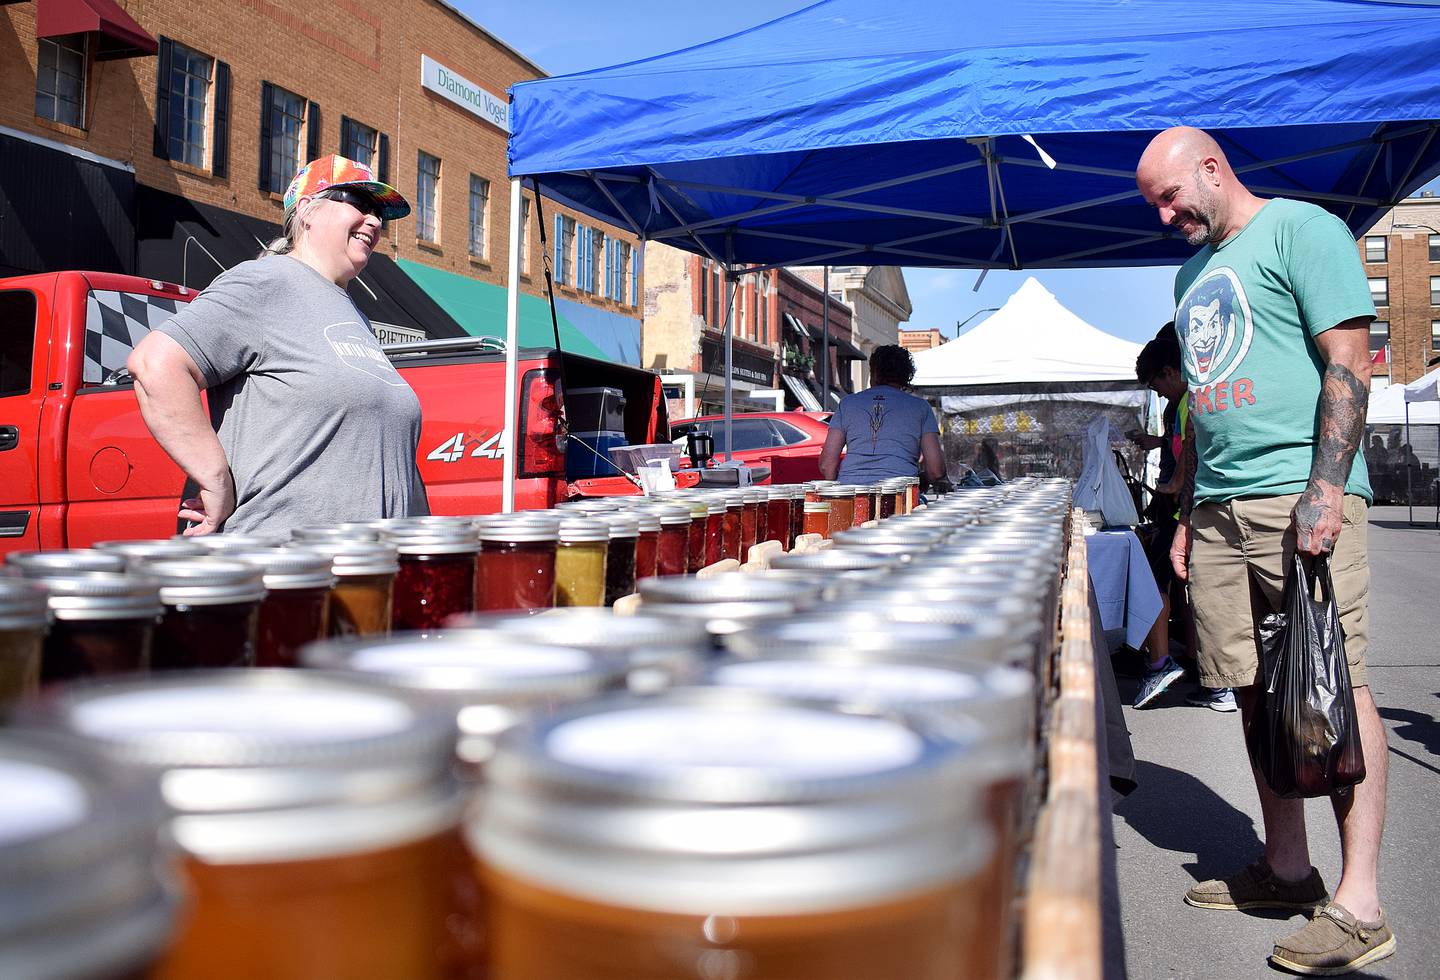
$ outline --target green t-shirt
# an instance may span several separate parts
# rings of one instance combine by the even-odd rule
[[[1325,364],[1312,338],[1348,320],[1376,315],[1354,240],[1343,222],[1315,205],[1273,198],[1236,234],[1218,246],[1207,245],[1181,267],[1175,282],[1176,322],[1199,459],[1195,501],[1302,493],[1308,482],[1318,434],[1318,403]],[[1372,499],[1363,454],[1358,451],[1345,490]]]

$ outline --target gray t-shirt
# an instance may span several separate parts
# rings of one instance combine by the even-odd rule
[[[866,484],[888,478],[917,475],[921,435],[940,431],[933,412],[925,400],[893,387],[881,385],[844,397],[829,422],[830,428],[840,428],[845,434],[846,450],[837,477],[841,483]]]
[[[223,529],[230,532],[289,531],[296,527],[429,513],[426,495],[415,461],[421,430],[421,409],[414,391],[389,362],[348,293],[299,260],[288,256],[270,256],[236,265],[158,329],[178,342],[189,354],[205,378],[211,418],[234,475],[238,504]]]

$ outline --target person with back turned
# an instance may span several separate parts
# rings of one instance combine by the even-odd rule
[[[1285,570],[1295,553],[1329,556],[1367,773],[1365,781],[1331,798],[1340,833],[1343,867],[1333,900],[1309,860],[1303,800],[1278,798],[1254,771],[1264,821],[1264,855],[1226,878],[1198,883],[1184,897],[1192,907],[1229,910],[1263,908],[1315,912],[1309,924],[1275,943],[1271,963],[1301,974],[1349,973],[1394,952],[1395,940],[1379,902],[1377,869],[1385,806],[1388,743],[1366,676],[1369,575],[1366,543],[1367,507],[1372,496],[1361,448],[1370,379],[1368,330],[1375,311],[1351,233],[1340,220],[1308,202],[1257,198],[1241,183],[1215,140],[1200,130],[1180,126],[1160,133],[1145,149],[1137,168],[1137,187],[1163,223],[1178,229],[1200,251],[1181,267],[1174,289],[1193,435],[1184,444],[1187,467],[1171,554],[1177,576],[1190,581],[1202,685],[1235,688],[1245,726],[1251,722],[1258,668],[1257,626],[1262,617],[1280,608]]]
[[[925,473],[932,485],[944,482],[945,470],[937,420],[928,402],[904,390],[912,380],[916,369],[910,352],[896,345],[877,346],[870,358],[872,387],[844,397],[829,422],[829,431],[818,464],[824,478],[848,484],[871,484],[888,478],[916,476],[918,462],[923,459]]]

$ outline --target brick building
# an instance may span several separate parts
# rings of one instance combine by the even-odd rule
[[[1377,356],[1373,385],[1377,388],[1389,383],[1408,383],[1426,372],[1431,361],[1440,353],[1440,201],[1432,193],[1401,201],[1366,233],[1357,243],[1377,309],[1377,320],[1372,323],[1370,343],[1372,352],[1378,355],[1389,345],[1389,364]]]
[[[131,0],[123,11],[113,0],[13,0],[0,7],[0,275],[75,267],[130,272],[202,288],[220,269],[255,255],[282,220],[281,194],[301,162],[328,153],[342,153],[369,163],[412,202],[412,216],[386,225],[384,241],[352,293],[372,320],[436,336],[471,334],[503,336],[510,197],[506,168],[509,85],[544,75],[538,67],[440,0],[344,0],[328,5],[281,6],[265,0]],[[541,201],[556,265],[562,339],[577,352],[638,363],[641,282],[634,237]],[[553,335],[543,291],[536,206],[526,190],[521,342],[539,346]]]
[[[820,408],[818,359],[824,299],[819,289],[784,269],[743,276],[737,285],[732,323],[732,398],[737,411],[773,410],[777,403],[790,408]],[[668,388],[677,393],[686,380],[693,391],[697,415],[723,412],[725,383],[724,368],[725,282],[721,268],[709,260],[653,241],[645,246],[645,298],[641,365],[672,377]],[[841,302],[831,302],[830,311],[832,383],[847,392],[840,380],[850,374],[840,366],[860,354],[851,343],[851,311]],[[678,402],[670,407],[674,418],[684,417],[685,410]]]
[[[912,352],[916,352],[935,348],[946,342],[946,338],[935,327],[924,330],[899,330],[899,345]]]
[[[899,323],[907,321],[913,312],[902,268],[893,266],[834,266],[829,268],[829,288],[833,299],[843,302],[850,310],[852,318],[852,341],[864,358],[847,362],[855,391],[869,386],[868,358],[877,346],[898,344]],[[808,266],[794,270],[813,285],[823,288],[825,280],[824,267]]]

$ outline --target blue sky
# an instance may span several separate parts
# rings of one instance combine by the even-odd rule
[[[724,3],[701,3],[694,0],[629,0],[615,7],[584,0],[450,0],[470,17],[551,74],[563,74],[635,60],[735,33],[810,5],[811,0],[728,0]],[[1034,276],[1076,314],[1105,331],[1135,341],[1147,340],[1173,313],[1172,285],[1175,267],[1139,269],[991,271],[976,292],[977,271],[905,269],[913,309],[910,329],[938,328],[953,337],[956,323],[987,307],[998,307],[1029,276]],[[984,320],[985,314],[969,319],[966,330]]]

